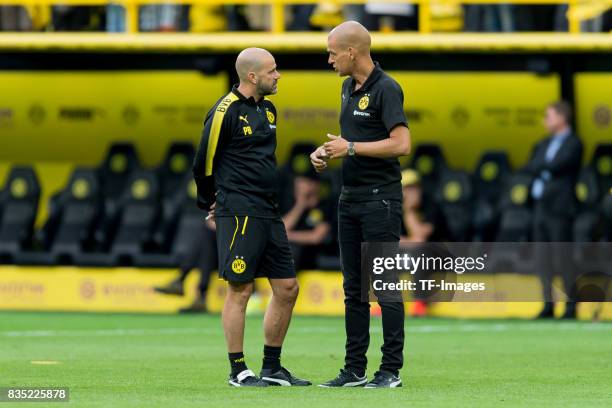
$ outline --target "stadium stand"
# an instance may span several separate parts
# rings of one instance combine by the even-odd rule
[[[56,7],[63,4],[60,0],[51,0],[37,5],[21,0],[11,0],[1,13],[7,16],[0,20],[0,24],[9,30],[26,30],[30,29],[64,31],[86,31],[107,30],[113,32],[127,31],[132,33],[140,31],[172,32],[177,31],[252,30],[264,27],[274,31],[318,29],[335,25],[346,18],[358,18],[371,30],[389,31],[410,29],[425,33],[436,31],[534,31],[549,30],[578,32],[582,30],[595,31],[608,31],[612,24],[608,10],[611,4],[608,0],[594,2],[579,2],[567,0],[535,0],[531,1],[479,0],[443,1],[431,0],[412,0],[409,5],[400,0],[388,0],[382,10],[364,0],[337,0],[333,2],[314,0],[269,0],[269,19],[261,16],[266,14],[265,3],[248,0],[181,0],[184,5],[152,5],[146,0],[130,0],[120,5],[92,0],[80,0],[70,3],[71,7]],[[508,3],[517,3],[514,8],[508,7]]]
[[[294,205],[293,178],[311,170],[307,156],[322,138],[313,129],[331,130],[336,121],[335,102],[329,95],[324,52],[325,30],[347,17],[347,4],[363,8],[364,1],[338,0],[323,7],[315,1],[274,0],[263,6],[246,0],[187,0],[171,5],[176,15],[171,26],[164,27],[149,11],[163,6],[142,0],[122,2],[125,8],[93,0],[78,0],[66,6],[96,7],[96,17],[81,24],[63,24],[63,29],[101,31],[97,33],[40,32],[59,31],[51,10],[60,0],[36,2],[14,0],[11,4],[27,4],[31,24],[17,29],[35,32],[0,34],[1,68],[9,74],[14,70],[94,73],[100,69],[104,75],[131,71],[144,77],[151,72],[170,71],[197,75],[198,81],[189,77],[187,84],[203,82],[197,103],[168,98],[168,104],[150,104],[142,87],[130,89],[128,110],[114,112],[115,102],[79,102],[85,112],[92,105],[92,129],[110,128],[113,136],[89,136],[101,154],[108,147],[105,158],[67,146],[57,159],[58,150],[44,155],[44,147],[34,151],[30,162],[16,138],[8,144],[0,165],[0,176],[6,176],[0,200],[0,263],[27,267],[74,265],[86,271],[89,265],[108,272],[129,265],[141,268],[177,268],[190,250],[205,214],[194,206],[195,189],[190,170],[198,127],[211,102],[207,98],[234,82],[232,54],[250,45],[265,46],[277,56],[286,86],[278,96],[279,120],[285,127],[277,149],[281,175],[281,211],[286,212]],[[417,26],[402,27],[397,16],[376,15],[373,49],[381,64],[406,85],[406,111],[414,136],[411,157],[401,162],[419,171],[426,205],[440,207],[444,226],[441,241],[530,242],[531,233],[530,177],[519,171],[525,152],[539,134],[539,106],[551,98],[565,98],[576,106],[575,128],[585,143],[585,164],[575,188],[581,208],[574,221],[575,242],[611,241],[612,237],[612,144],[606,141],[609,124],[609,100],[597,94],[602,82],[582,85],[581,74],[607,75],[612,35],[581,32],[607,31],[612,1],[584,2],[545,0],[544,8],[568,7],[561,14],[564,33],[515,33],[526,30],[531,18],[517,22],[516,15],[529,15],[529,8],[542,1],[519,0],[514,4],[513,27],[508,28],[504,8],[513,1],[414,1]],[[432,90],[432,99],[418,105],[414,102],[425,98],[411,85],[430,74],[445,83],[463,82],[465,72],[502,82],[516,74],[525,77],[513,84],[518,89],[542,81],[544,91],[536,103],[517,95],[475,103],[470,94],[487,94],[487,87],[467,82],[457,93]],[[317,270],[339,271],[336,219],[341,174],[337,167],[319,175],[322,206],[332,229],[313,263]],[[43,100],[42,108],[18,102],[0,107],[0,132],[10,128],[25,113],[28,126],[18,129],[43,135],[56,131],[55,110],[65,109]],[[134,126],[134,121],[147,122],[153,116],[161,122],[179,119],[176,132],[142,127]],[[500,261],[529,269],[533,255],[526,252]],[[600,269],[603,261],[578,250],[574,258],[594,270]],[[78,129],[76,137],[62,133],[58,145],[83,140],[88,133]],[[30,165],[30,175],[15,179],[16,162]],[[59,133],[84,124],[75,118],[66,128],[57,128]],[[555,24],[547,18],[537,29],[552,30]],[[128,104],[117,89],[117,106]],[[105,78],[91,76],[90,83],[104,83]],[[113,29],[103,19],[113,15]],[[38,127],[42,116],[50,127]],[[499,133],[479,129],[491,125]],[[299,25],[292,15],[299,10]],[[512,31],[500,36],[493,31]],[[53,95],[54,89],[40,89]],[[173,119],[168,112],[180,112]]]

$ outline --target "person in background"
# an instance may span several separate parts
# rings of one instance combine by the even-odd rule
[[[489,5],[474,4],[463,6],[464,12],[464,31],[469,32],[512,32],[516,30],[516,25],[514,19],[514,15],[513,6],[509,4]]]
[[[402,178],[401,180],[403,192],[402,219],[400,243],[420,243],[437,241],[442,238],[444,219],[433,203],[427,206],[423,206],[423,193],[418,172],[412,169],[406,169],[401,172]],[[414,294],[415,300],[410,314],[416,317],[421,317],[426,315],[428,306],[426,294],[416,290]],[[429,279],[422,271],[416,271],[414,278],[417,280]]]
[[[311,31],[315,28],[311,25],[310,20],[311,16],[316,7],[316,4],[308,4],[306,5],[296,5],[292,6],[291,10],[293,15],[293,18],[287,27],[287,31]]]
[[[567,16],[566,18],[567,5],[515,5],[512,7],[514,18],[516,31],[528,32],[537,31],[567,31],[568,27]]]
[[[242,5],[235,6],[226,6],[226,13],[227,17],[228,31],[251,31],[251,25],[247,18],[246,6]]]
[[[206,294],[209,286],[211,273],[218,268],[218,263],[216,237],[216,228],[215,223],[211,220],[206,220],[202,225],[200,236],[194,238],[190,250],[185,256],[180,265],[180,275],[166,286],[156,287],[153,289],[159,293],[181,296],[184,296],[184,283],[187,277],[192,270],[197,268],[200,273],[200,279],[197,296],[193,304],[187,307],[180,309],[178,313],[206,313]]]
[[[582,143],[571,128],[572,108],[566,101],[559,101],[549,105],[545,110],[544,124],[550,136],[536,145],[525,170],[534,177],[530,193],[534,204],[533,229],[533,241],[537,243],[564,242],[572,242],[573,219],[577,210],[575,191],[576,180],[581,166],[583,147]],[[563,318],[576,318],[576,312],[574,272],[570,261],[564,252],[550,253],[551,246],[545,244],[536,249],[537,262],[543,291],[544,307],[537,318],[554,318],[554,306],[552,294],[552,279],[555,272],[562,276],[568,300]]]
[[[106,32],[125,32],[126,29],[125,24],[125,10],[123,6],[118,4],[110,3],[106,6]]]
[[[222,6],[213,6],[202,4],[196,4],[189,7],[188,18],[188,28],[190,32],[200,33],[205,32],[219,32],[228,31],[228,19],[225,8]]]
[[[407,2],[404,4],[378,2],[372,1],[362,5],[348,5],[344,7],[344,13],[347,19],[358,21],[371,31],[385,31],[418,30],[418,6]]]
[[[32,23],[26,8],[21,6],[0,6],[0,31],[30,31],[32,28]]]
[[[101,6],[73,6],[60,5],[52,7],[52,25],[54,31],[103,31],[105,27],[105,7]]]
[[[163,4],[160,5],[149,5],[140,7],[139,25],[141,31],[148,32],[175,32],[180,30],[181,22],[183,18],[182,14],[183,12],[181,5]]]
[[[310,269],[316,268],[316,257],[330,237],[330,224],[327,220],[326,209],[320,198],[320,180],[313,168],[309,167],[305,173],[297,175],[294,180],[294,203],[292,207],[282,218],[287,232],[287,236],[291,246],[297,270]]]

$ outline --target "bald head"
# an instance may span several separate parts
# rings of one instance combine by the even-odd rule
[[[247,48],[241,52],[237,57],[235,67],[240,80],[243,81],[247,81],[249,72],[258,72],[265,63],[271,60],[274,61],[272,54],[266,50],[261,48]]]
[[[334,28],[329,34],[328,38],[336,41],[339,46],[345,48],[350,47],[361,52],[369,53],[369,51],[371,44],[371,37],[367,29],[359,23],[355,21],[347,21]]]
[[[267,95],[275,94],[277,91],[277,83],[280,78],[280,74],[277,70],[277,66],[274,58],[270,52],[261,48],[248,48],[240,52],[236,60],[236,71],[240,80],[239,91],[246,97],[252,96],[257,100]]]
[[[327,41],[327,50],[329,54],[328,63],[332,66],[340,76],[351,75],[369,74],[373,68],[373,62],[370,54],[371,38],[367,29],[362,25],[355,21],[347,21],[337,26],[329,33]]]

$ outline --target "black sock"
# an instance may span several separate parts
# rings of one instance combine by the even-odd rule
[[[264,345],[264,357],[263,362],[262,369],[270,369],[274,371],[278,371],[281,367],[280,361],[281,351],[281,346],[277,347],[273,346]]]
[[[243,352],[238,352],[236,353],[228,353],[228,355],[231,367],[231,375],[234,376],[243,371],[248,369],[246,365]]]

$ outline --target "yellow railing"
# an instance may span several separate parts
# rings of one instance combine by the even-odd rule
[[[42,6],[65,5],[80,6],[114,4],[121,5],[126,9],[126,31],[130,33],[138,33],[138,10],[140,6],[154,4],[181,4],[214,6],[227,5],[265,5],[271,7],[271,32],[280,33],[284,31],[285,23],[285,6],[299,4],[318,4],[324,2],[340,5],[349,4],[364,4],[373,0],[241,0],[116,0],[112,1],[106,0],[0,0],[0,5]],[[586,4],[602,6],[602,11],[612,7],[612,0],[435,0],[435,4],[484,4],[488,5],[501,4],[530,5],[568,5],[569,33],[580,33],[580,24],[584,16],[576,9]],[[432,32],[432,15],[431,10],[432,0],[380,0],[381,3],[390,3],[403,4],[410,3],[419,5],[419,32],[425,34]]]

